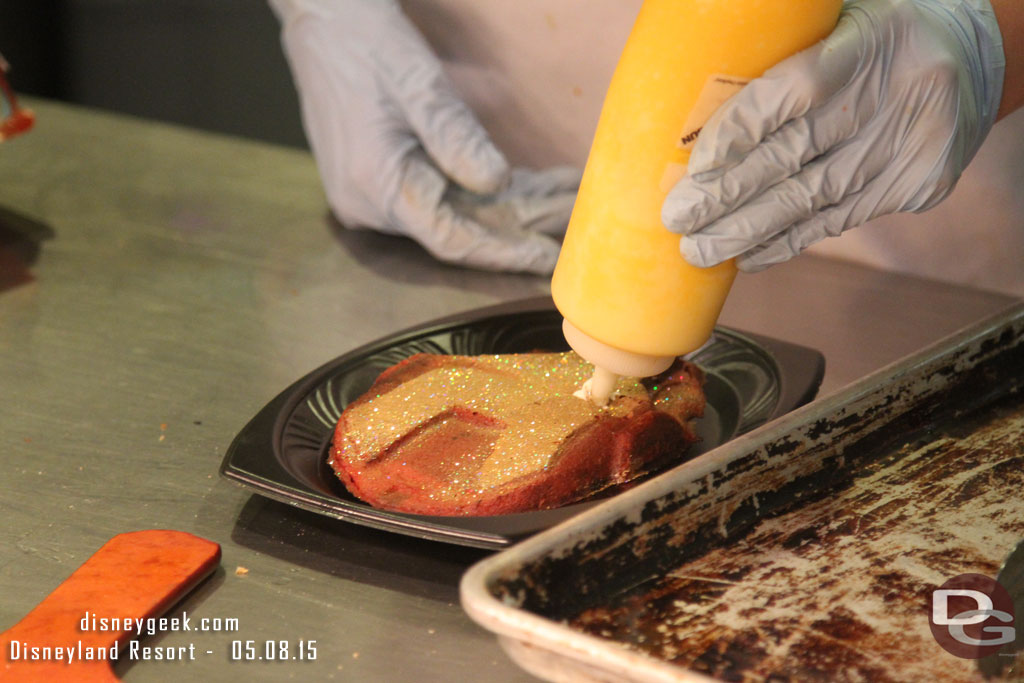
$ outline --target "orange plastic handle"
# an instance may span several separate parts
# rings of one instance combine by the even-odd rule
[[[46,654],[45,648],[72,648],[77,652],[107,650],[120,647],[132,637],[132,630],[106,631],[80,628],[86,612],[99,618],[145,619],[163,614],[217,568],[221,553],[219,545],[187,533],[169,530],[147,530],[117,535],[105,544],[24,618],[0,636],[0,681],[117,681],[110,660],[58,660],[51,654],[50,658],[30,659],[31,653]]]

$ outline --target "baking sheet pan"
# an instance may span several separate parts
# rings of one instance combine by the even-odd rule
[[[594,505],[611,493],[559,509],[488,517],[431,517],[376,510],[350,495],[326,464],[328,446],[337,418],[347,403],[362,394],[385,368],[417,352],[468,354],[505,353],[567,349],[561,330],[561,318],[549,297],[540,297],[466,312],[400,332],[349,352],[308,374],[280,393],[243,428],[228,449],[221,466],[221,475],[266,496],[342,520],[393,532],[468,546],[497,549],[558,523]],[[687,455],[695,455],[715,447],[811,400],[823,377],[824,359],[818,351],[772,339],[719,328],[709,343],[690,357],[706,371],[707,410],[697,429],[702,440]]]
[[[553,681],[863,680],[981,680],[975,661],[949,655],[931,635],[928,620],[931,591],[957,574],[973,572],[991,577],[1024,532],[1024,308],[1018,306],[876,373],[838,393],[794,411],[470,568],[461,585],[463,605],[472,618],[496,633],[512,658],[535,674]]]

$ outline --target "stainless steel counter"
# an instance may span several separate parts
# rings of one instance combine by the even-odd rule
[[[296,378],[348,350],[393,331],[461,310],[546,293],[547,281],[529,276],[495,275],[439,265],[407,240],[338,228],[328,218],[314,163],[306,153],[37,101],[38,128],[28,135],[0,144],[0,254],[13,226],[37,222],[53,231],[30,270],[34,280],[19,284],[9,257],[0,297],[0,518],[0,631],[14,624],[111,536],[123,531],[173,527],[222,544],[222,569],[177,609],[191,615],[239,619],[238,632],[166,632],[147,640],[147,645],[196,647],[195,662],[122,661],[116,671],[126,680],[159,681],[178,674],[205,680],[462,681],[531,681],[507,659],[491,635],[474,625],[459,608],[457,584],[462,571],[486,553],[354,527],[253,495],[217,477],[218,465],[232,438],[265,403]],[[721,323],[819,349],[827,356],[824,394],[1013,302],[1007,297],[873,271],[803,256],[759,275],[739,277]],[[316,641],[316,661],[231,661],[231,641],[254,641],[259,649],[268,641]]]

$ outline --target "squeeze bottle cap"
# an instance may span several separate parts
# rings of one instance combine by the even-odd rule
[[[619,376],[636,377],[647,377],[659,374],[669,368],[675,360],[676,356],[656,356],[631,352],[614,347],[597,340],[583,332],[568,320],[563,319],[563,333],[571,348],[584,359],[596,367]]]

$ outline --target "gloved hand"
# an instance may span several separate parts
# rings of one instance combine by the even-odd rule
[[[836,30],[825,40],[773,67],[726,102],[702,129],[691,156],[687,176],[670,191],[663,206],[662,220],[669,229],[683,234],[679,249],[690,263],[704,268],[736,256],[739,269],[753,272],[788,259],[815,242],[888,213],[926,210],[941,201],[952,189],[993,124],[1000,100],[1005,64],[999,30],[988,0],[848,0]]]
[[[480,268],[550,274],[558,257],[559,242],[551,236],[565,230],[581,176],[577,169],[559,168],[538,172],[511,169],[467,105],[458,97],[429,46],[404,15],[396,0],[269,0],[283,25],[283,42],[300,97],[304,124],[332,210],[344,224],[410,236],[441,260]]]

